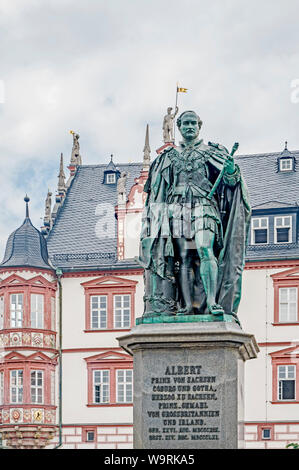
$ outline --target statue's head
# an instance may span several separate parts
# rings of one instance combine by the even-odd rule
[[[177,121],[177,125],[180,131],[183,138],[187,140],[193,140],[198,137],[202,124],[202,122],[199,116],[193,111],[188,110],[190,111],[185,111],[178,117]]]
[[[167,113],[170,114],[172,110],[172,107],[168,107],[167,109]]]

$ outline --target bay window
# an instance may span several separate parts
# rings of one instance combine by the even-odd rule
[[[31,294],[31,326],[32,328],[43,329],[44,325],[44,295],[38,294]]]
[[[41,404],[43,403],[43,394],[44,396],[43,388],[44,384],[43,375],[43,371],[39,370],[33,370],[35,371],[31,371],[31,401],[32,403]]]
[[[11,370],[10,373],[10,399],[11,403],[22,403],[23,401],[23,370]]]
[[[23,294],[19,293],[15,293],[17,294],[11,294],[10,297],[10,326],[14,328],[21,327],[23,326]]]

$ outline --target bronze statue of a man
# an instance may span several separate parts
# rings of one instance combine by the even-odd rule
[[[178,148],[170,146],[152,162],[145,190],[148,194],[143,218],[140,251],[140,260],[145,269],[145,316],[209,314],[218,319],[224,314],[236,316],[241,294],[241,281],[250,217],[250,208],[246,186],[239,169],[232,156],[238,145],[235,145],[230,155],[226,147],[208,142],[207,146],[198,136],[203,123],[194,111],[185,111],[176,122],[183,138]]]

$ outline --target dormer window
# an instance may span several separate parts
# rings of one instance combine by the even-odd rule
[[[104,169],[103,182],[105,184],[109,184],[113,185],[117,183],[117,179],[119,178],[120,174],[119,170],[116,167],[113,161],[113,155],[111,155],[111,159],[105,170]]]
[[[275,226],[274,233],[274,242],[277,243],[291,243],[292,241],[292,217],[290,216],[283,216],[278,217],[275,217],[275,221],[274,226]]]
[[[285,147],[283,151],[279,156],[277,160],[277,171],[280,172],[290,172],[295,171],[295,168],[296,160],[292,153],[288,150],[287,143],[286,141],[285,143]]]
[[[279,166],[279,170],[282,172],[293,171],[293,158],[288,158],[286,159],[280,159]]]
[[[109,173],[111,174],[107,174],[106,177],[106,183],[109,184],[115,184],[116,180],[116,174],[114,173]]]
[[[252,245],[267,244],[268,242],[268,220],[267,216],[262,218],[253,218],[252,221],[251,242]]]

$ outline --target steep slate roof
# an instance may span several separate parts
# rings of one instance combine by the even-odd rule
[[[4,258],[0,266],[0,268],[11,267],[31,267],[47,269],[52,269],[48,262],[48,254],[46,241],[43,236],[32,224],[28,214],[26,217],[22,225],[9,236],[6,246]]]
[[[85,165],[79,166],[69,189],[65,200],[47,240],[49,255],[54,266],[69,270],[99,268],[122,267],[138,265],[134,260],[117,261],[117,227],[113,209],[117,203],[117,184],[103,184],[104,173],[107,169],[107,164]],[[277,172],[277,159],[283,154],[279,152],[263,154],[243,155],[234,157],[239,165],[245,178],[249,191],[252,209],[281,209],[296,206],[299,201],[299,179],[298,172]],[[272,258],[273,259],[295,258],[299,256],[299,251],[297,243],[286,245],[258,246],[250,247],[247,251],[247,260]],[[127,195],[134,182],[134,178],[138,177],[142,168],[142,163],[115,164],[117,170],[127,172],[127,179],[126,183]],[[299,151],[289,152],[299,163]],[[108,229],[107,235],[103,237],[103,229]],[[110,223],[105,227],[108,218]]]
[[[107,165],[100,164],[98,165],[85,165],[79,166],[69,189],[65,200],[47,240],[49,255],[54,266],[69,269],[109,267],[113,266],[124,267],[137,264],[133,261],[117,261],[117,222],[114,214],[117,203],[117,184],[103,184],[104,173],[107,169]],[[134,178],[139,177],[142,169],[142,163],[132,163],[130,164],[116,164],[116,168],[127,173],[126,189],[127,195],[134,182]]]
[[[268,153],[266,154],[257,154],[236,156],[235,160],[239,165],[245,177],[249,191],[252,208],[259,205],[275,200],[274,201],[295,206],[299,203],[299,179],[298,172],[294,171],[290,172],[277,172],[277,158],[283,155],[280,153]],[[299,163],[299,151],[289,152]]]

